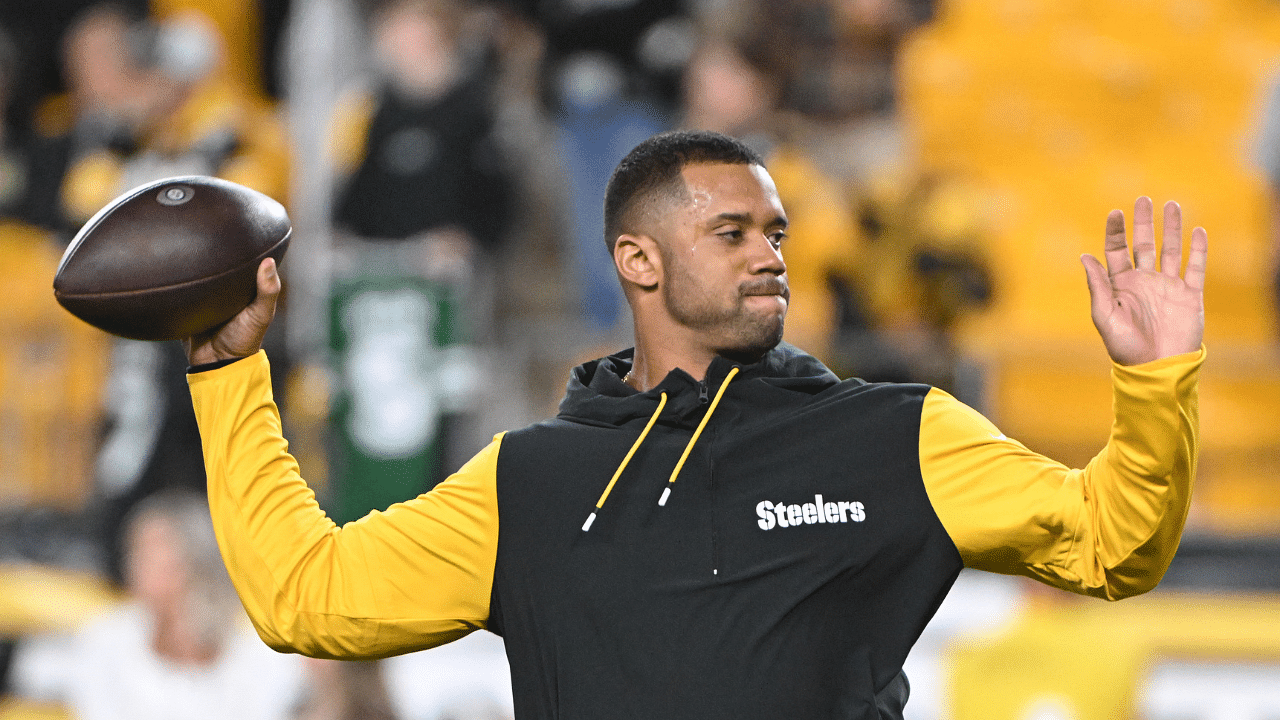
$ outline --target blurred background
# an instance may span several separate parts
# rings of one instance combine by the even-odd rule
[[[76,321],[56,305],[49,287],[62,250],[92,213],[134,185],[175,174],[213,174],[251,186],[285,203],[295,224],[282,310],[267,342],[287,435],[323,505],[339,523],[427,490],[499,432],[552,414],[571,365],[629,346],[630,322],[602,240],[602,189],[613,166],[635,143],[664,128],[709,128],[741,137],[764,155],[792,221],[787,257],[793,295],[786,336],[844,376],[926,382],[948,389],[1033,449],[1079,467],[1103,446],[1110,426],[1109,362],[1090,322],[1080,253],[1100,254],[1106,213],[1145,195],[1182,204],[1186,225],[1208,227],[1211,243],[1200,465],[1190,522],[1176,561],[1155,593],[1117,605],[1072,597],[1012,578],[965,573],[909,660],[912,720],[1280,719],[1280,53],[1280,2],[1269,0],[370,0],[49,0],[0,3],[0,577],[0,718],[377,718],[483,720],[512,716],[502,642],[484,632],[441,649],[372,664],[307,661],[270,652],[250,634],[220,569],[201,499],[205,478],[178,345],[115,340]]]

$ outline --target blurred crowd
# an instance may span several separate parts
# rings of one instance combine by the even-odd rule
[[[295,222],[285,302],[267,345],[288,430],[325,508],[341,523],[426,490],[497,432],[551,412],[570,364],[626,346],[630,321],[602,238],[602,190],[615,163],[642,138],[669,128],[706,128],[741,136],[765,156],[792,221],[787,253],[793,302],[786,335],[845,375],[953,386],[957,361],[947,334],[955,316],[983,306],[994,290],[981,255],[981,219],[963,203],[953,179],[919,173],[896,112],[895,67],[900,43],[934,13],[929,0],[811,0],[782,4],[749,0],[314,0],[54,0],[0,10],[0,249],[13,304],[1,313],[0,556],[103,575],[128,599],[80,630],[4,646],[8,691],[63,705],[79,717],[185,717],[176,707],[218,707],[189,717],[445,717],[446,700],[392,702],[407,672],[374,664],[300,664],[247,644],[196,505],[205,477],[178,344],[113,340],[62,315],[46,289],[60,254],[95,211],[136,185],[177,174],[217,175],[283,201]],[[501,717],[505,705],[499,688],[452,717]],[[456,668],[494,666],[493,647],[462,648]]]
[[[198,504],[205,477],[178,344],[114,340],[73,320],[54,304],[49,287],[59,256],[84,222],[113,198],[138,184],[178,174],[214,175],[252,187],[285,203],[295,224],[282,311],[266,341],[287,433],[323,505],[339,523],[425,491],[498,432],[553,413],[569,366],[629,345],[630,321],[603,239],[602,192],[614,164],[642,138],[673,127],[711,129],[741,137],[764,156],[791,221],[786,253],[792,297],[785,339],[816,355],[842,376],[932,383],[983,409],[982,378],[955,340],[956,325],[987,308],[1001,291],[992,268],[990,204],[973,178],[922,163],[900,106],[903,44],[936,20],[931,0],[44,0],[0,7],[0,290],[0,560],[40,563],[107,578],[123,597],[75,631],[0,645],[0,690],[60,705],[81,718],[203,717],[488,719],[509,714],[500,641],[395,664],[306,662],[267,652],[242,625]],[[428,675],[457,690],[429,689]]]
[[[995,289],[982,257],[983,221],[961,182],[919,170],[896,112],[895,65],[903,38],[931,19],[932,3],[920,0],[813,0],[781,4],[746,0],[494,1],[444,0],[53,1],[48,9],[9,9],[0,14],[0,217],[0,252],[31,270],[5,283],[36,302],[5,314],[4,403],[19,405],[32,373],[43,373],[41,410],[0,408],[29,427],[0,440],[13,501],[47,500],[64,507],[93,496],[110,575],[120,578],[119,524],[133,503],[163,487],[202,488],[203,476],[178,345],[109,340],[59,316],[44,288],[51,264],[85,221],[117,195],[147,181],[183,174],[211,174],[250,186],[286,203],[296,227],[284,309],[268,340],[279,396],[302,453],[315,455],[315,484],[342,521],[429,487],[495,431],[542,416],[554,407],[568,365],[626,345],[630,322],[602,239],[601,198],[610,170],[637,141],[666,128],[707,128],[746,138],[766,159],[792,221],[787,260],[793,298],[786,339],[816,354],[842,375],[929,382],[963,393],[948,332],[957,317],[985,305]],[[345,476],[382,471],[391,478],[383,491],[352,494]]]

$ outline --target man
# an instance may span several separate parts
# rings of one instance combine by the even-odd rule
[[[1108,445],[1085,470],[1072,470],[1029,451],[943,392],[923,386],[841,382],[811,357],[780,343],[788,298],[783,254],[787,217],[760,159],[739,142],[711,133],[666,133],[641,143],[617,168],[606,192],[606,234],[635,321],[635,349],[575,368],[558,418],[503,435],[432,492],[338,529],[322,515],[285,448],[259,343],[280,286],[272,263],[260,267],[258,300],[214,335],[190,342],[191,388],[204,439],[212,511],[230,573],[261,636],[274,647],[322,657],[376,657],[431,647],[484,627],[504,636],[518,718],[899,718],[907,696],[902,660],[963,566],[1025,575],[1077,592],[1114,599],[1152,589],[1174,554],[1186,514],[1196,456],[1196,376],[1202,357],[1205,232],[1194,231],[1186,276],[1180,278],[1181,232],[1178,206],[1165,206],[1162,266],[1158,271],[1150,200],[1136,203],[1133,267],[1119,210],[1107,219],[1106,263],[1084,258],[1096,325],[1114,361],[1115,421]]]

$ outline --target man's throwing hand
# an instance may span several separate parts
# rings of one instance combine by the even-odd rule
[[[190,365],[194,366],[218,361],[250,356],[258,351],[270,323],[274,316],[276,304],[281,290],[281,281],[273,258],[266,258],[261,262],[256,276],[257,292],[254,301],[226,323],[198,336],[186,339],[184,343]]]
[[[1182,255],[1181,211],[1177,203],[1170,201],[1164,207],[1162,247],[1157,251],[1152,201],[1144,196],[1135,201],[1132,256],[1126,239],[1124,213],[1114,209],[1107,218],[1105,248],[1106,268],[1091,254],[1082,255],[1090,294],[1092,319],[1111,358],[1120,365],[1133,365],[1198,350],[1203,339],[1204,325],[1203,291],[1207,256],[1207,232],[1198,226],[1192,233],[1186,272],[1180,274]]]

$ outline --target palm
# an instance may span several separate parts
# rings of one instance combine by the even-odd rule
[[[1106,270],[1092,255],[1084,257],[1092,303],[1093,320],[1112,359],[1121,365],[1133,365],[1196,350],[1200,347],[1204,329],[1203,288],[1207,249],[1207,235],[1201,227],[1193,231],[1185,275],[1181,273],[1181,218],[1178,206],[1170,201],[1164,208],[1163,237],[1158,270],[1152,203],[1144,196],[1135,203],[1132,261],[1125,234],[1123,213],[1114,210],[1108,218],[1106,244]]]

